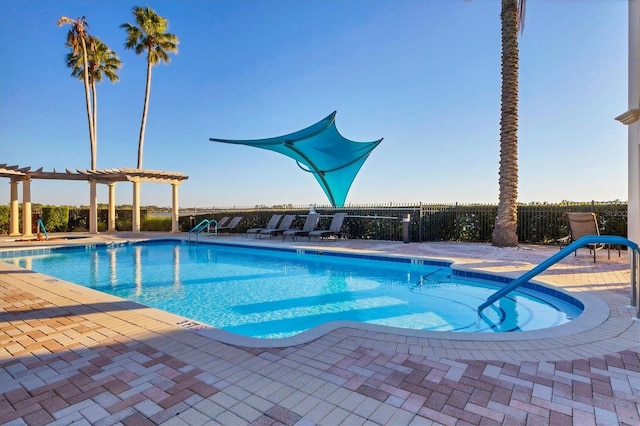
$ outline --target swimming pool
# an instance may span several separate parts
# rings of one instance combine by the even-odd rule
[[[579,316],[583,309],[579,302],[553,290],[538,286],[539,293],[529,289],[513,293],[490,307],[479,318],[476,308],[501,285],[493,281],[478,279],[478,275],[461,277],[444,262],[431,262],[425,260],[359,256],[316,251],[263,249],[216,244],[189,245],[178,241],[161,242],[94,246],[70,247],[4,255],[2,260],[58,278],[79,284],[152,307],[164,310],[240,335],[264,338],[288,337],[333,321],[353,321],[420,330],[470,332],[501,332],[542,329],[566,323]]]

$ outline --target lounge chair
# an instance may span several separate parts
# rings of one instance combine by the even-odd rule
[[[277,214],[272,216],[268,223],[266,227],[251,228],[246,231],[246,235],[247,237],[251,234],[257,235],[259,232],[265,229],[272,229],[276,228],[281,219],[283,215],[277,215]]]
[[[216,221],[215,225],[215,227],[213,223],[210,225],[208,233],[210,234],[217,233],[217,229],[218,230],[226,225],[225,224],[229,221],[230,217],[226,216],[220,219],[221,220]]]
[[[226,216],[217,221],[217,226],[218,228],[226,226],[226,225],[230,218],[229,216]]]
[[[243,219],[242,215],[237,217],[235,217],[225,226],[218,226],[217,230],[219,231],[217,232],[230,232],[235,230],[235,229],[238,225]]]
[[[317,213],[309,213],[307,216],[302,229],[293,229],[287,230],[282,233],[282,239],[284,240],[287,236],[291,236],[295,242],[297,236],[308,236],[309,232],[313,231],[316,227],[318,222],[319,216]]]
[[[340,237],[343,223],[347,213],[336,213],[333,217],[329,229],[325,230],[317,230],[309,232],[308,237],[309,242],[312,237],[316,237],[319,239],[330,236],[335,236]]]
[[[598,223],[595,213],[581,212],[567,212],[566,214],[569,226],[570,235],[558,241],[561,243],[571,243],[585,236],[596,236],[600,235]],[[608,257],[610,260],[610,245],[600,244],[590,244],[586,246],[593,254],[594,264],[596,261],[596,251],[606,247],[608,253]],[[620,247],[618,247],[619,255],[620,257]],[[577,257],[577,249],[575,254]]]
[[[269,228],[261,230],[257,234],[261,239],[263,235],[269,235],[270,239],[274,236],[282,233],[290,229],[293,222],[296,216],[297,215],[285,215],[280,224],[277,228]]]

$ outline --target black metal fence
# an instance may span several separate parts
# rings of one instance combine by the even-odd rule
[[[408,224],[409,240],[413,242],[444,241],[490,242],[497,211],[497,205],[477,204],[424,204],[352,205],[339,209],[328,206],[317,206],[316,210],[320,215],[319,227],[328,228],[332,215],[340,210],[347,213],[343,228],[344,235],[352,239],[368,239],[403,241],[403,219],[409,218]],[[521,243],[548,244],[568,235],[567,223],[564,214],[569,211],[597,213],[601,234],[627,236],[627,203],[615,202],[576,202],[523,204],[518,206],[518,236]],[[218,220],[225,216],[240,216],[244,218],[234,232],[242,233],[248,228],[264,226],[273,214],[298,214],[293,226],[302,227],[305,215],[309,212],[309,206],[286,205],[273,207],[229,208],[202,209],[182,211],[180,217],[180,230],[186,231],[204,218]],[[142,229],[170,231],[171,227],[170,214],[166,212],[149,211],[142,209],[141,214],[142,224],[156,224]],[[88,227],[88,208],[69,208],[68,231],[86,231]],[[116,223],[117,230],[131,230],[131,210],[118,209]],[[98,229],[104,232],[107,228],[107,209],[100,209],[98,216]],[[7,232],[8,213],[0,209],[0,231]]]
[[[321,216],[320,227],[328,227],[331,215],[338,211],[343,211],[348,214],[343,227],[344,234],[353,239],[369,239],[402,241],[403,237],[403,219],[409,216],[409,237],[412,242],[435,241],[459,241],[490,242],[497,212],[497,205],[475,204],[455,204],[371,205],[350,206],[340,209],[318,205],[316,209]],[[520,243],[548,244],[568,235],[567,223],[565,213],[571,211],[597,213],[601,234],[627,236],[627,203],[616,202],[566,202],[554,204],[547,203],[523,204],[518,206],[518,234]],[[252,227],[265,226],[272,214],[291,214],[306,215],[309,206],[288,206],[275,208],[253,208],[213,209],[207,214],[197,214],[195,220],[199,221],[203,218],[219,219],[225,216],[241,216],[245,218],[238,228],[238,233]],[[300,218],[294,225],[301,225],[304,218]]]
[[[598,218],[601,234],[615,235],[627,237],[627,204],[619,202],[595,203],[572,203],[566,202],[555,204],[546,203],[518,205],[518,225],[517,234],[521,243],[544,244],[553,243],[560,238],[567,236],[569,232],[565,212],[595,212]],[[490,242],[497,212],[497,205],[457,205],[422,205],[422,218],[417,225],[422,227],[419,234],[423,241],[473,241]]]

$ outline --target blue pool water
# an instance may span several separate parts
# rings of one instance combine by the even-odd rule
[[[500,286],[497,282],[457,277],[446,263],[403,260],[390,261],[296,251],[282,251],[211,244],[188,245],[174,240],[142,244],[124,244],[117,246],[90,246],[15,257],[2,260],[58,278],[79,284],[149,306],[164,310],[241,335],[268,338],[291,336],[327,322],[349,320],[420,330],[478,332],[500,332],[541,329],[569,322],[581,313],[580,303],[530,291],[513,293],[486,309],[479,318],[475,309]]]

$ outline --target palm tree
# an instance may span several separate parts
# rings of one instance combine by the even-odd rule
[[[501,11],[501,41],[502,45],[501,60],[502,87],[501,92],[500,143],[499,190],[499,201],[495,225],[492,236],[492,245],[500,247],[513,247],[518,245],[517,226],[518,165],[517,161],[518,129],[518,91],[519,51],[518,36],[524,27],[524,16],[526,0],[502,0]]]
[[[71,48],[73,53],[82,57],[83,70],[82,75],[84,83],[86,108],[87,112],[89,131],[91,154],[91,168],[93,171],[96,167],[96,153],[95,134],[90,96],[90,88],[88,67],[87,38],[86,28],[89,26],[84,16],[74,20],[63,16],[58,21],[58,26],[69,24],[71,27],[67,35],[67,40],[66,44]]]
[[[122,64],[116,53],[112,50],[98,38],[94,36],[88,36],[87,39],[88,50],[87,54],[89,74],[88,72],[91,93],[93,118],[93,136],[96,149],[97,147],[97,90],[96,86],[106,77],[112,82],[120,81],[117,72]],[[67,56],[67,66],[72,70],[71,75],[78,78],[83,79],[84,73],[84,65],[83,57],[72,50]]]
[[[174,34],[167,33],[168,21],[159,15],[149,7],[136,6],[133,10],[133,14],[137,25],[126,23],[119,26],[127,31],[127,36],[125,47],[128,49],[133,49],[138,56],[146,51],[147,57],[147,66],[145,95],[139,139],[138,152],[137,168],[141,170],[143,155],[144,139],[150,91],[152,67],[160,62],[170,63],[169,53],[177,53],[179,40]]]

